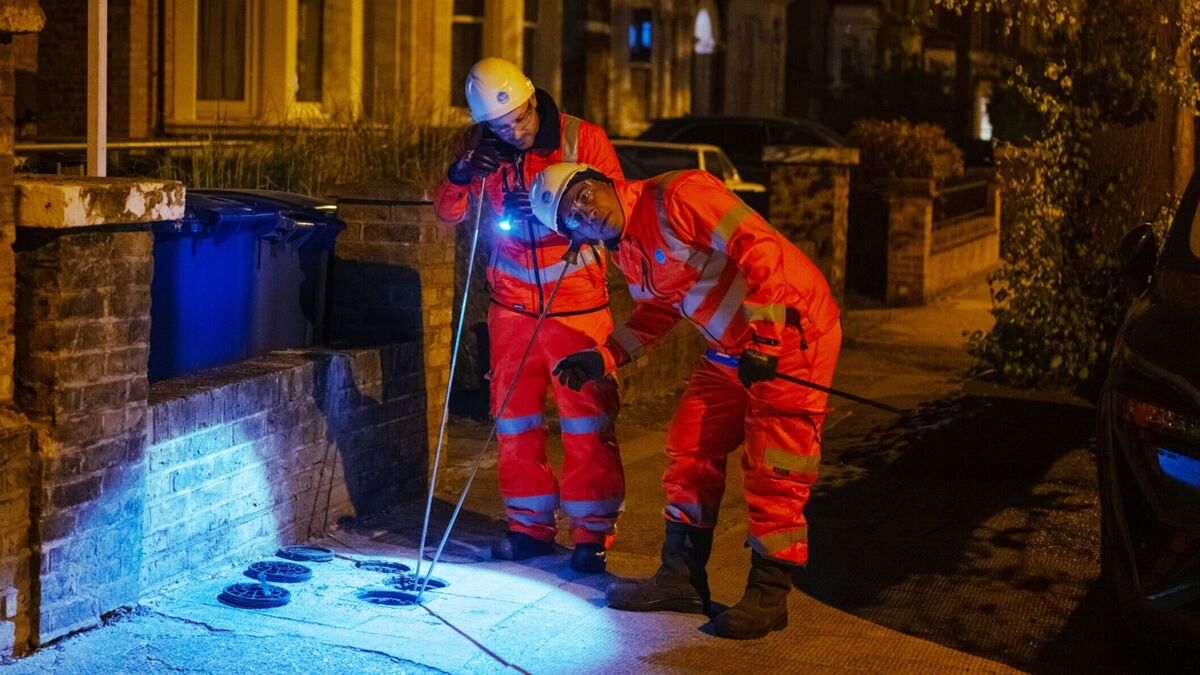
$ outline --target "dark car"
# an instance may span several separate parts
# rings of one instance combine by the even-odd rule
[[[720,115],[704,116],[697,115],[654,120],[648,129],[638,136],[638,140],[683,143],[704,143],[721,147],[746,181],[767,184],[769,177],[762,160],[762,148],[767,145],[785,145],[837,147],[843,144],[841,137],[830,129],[811,121],[785,118],[729,116]]]
[[[1200,173],[1193,177],[1160,253],[1155,235],[1147,224],[1134,229],[1123,238],[1119,252],[1126,271],[1139,294],[1126,315],[1115,344],[1111,368],[1101,395],[1098,435],[1098,466],[1101,508],[1101,572],[1114,601],[1114,619],[1141,642],[1200,646],[1200,217]]]

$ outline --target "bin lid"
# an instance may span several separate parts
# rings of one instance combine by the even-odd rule
[[[336,221],[337,203],[317,197],[282,191],[238,189],[218,190],[198,190],[206,196],[213,196],[241,202],[256,208],[269,208],[284,214],[319,221]]]
[[[273,225],[280,218],[278,208],[266,208],[228,197],[202,190],[190,190],[186,192],[184,216],[178,223],[169,221],[154,224],[154,232],[186,234],[208,234],[231,229],[262,229]]]

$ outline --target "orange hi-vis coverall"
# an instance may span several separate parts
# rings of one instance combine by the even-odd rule
[[[624,500],[624,477],[613,426],[620,406],[615,381],[591,382],[577,393],[551,377],[551,369],[563,356],[599,345],[612,330],[603,253],[593,246],[581,250],[579,265],[568,270],[497,427],[499,442],[499,482],[511,531],[521,532],[547,542],[555,536],[555,512],[560,506],[570,522],[572,542],[611,545]],[[533,221],[513,223],[510,232],[496,232],[487,272],[492,304],[488,312],[492,410],[494,415],[514,378],[539,316],[565,264],[561,259],[569,245],[568,240]],[[609,175],[623,176],[612,145],[601,127],[559,112],[550,96],[537,90],[539,129],[532,148],[504,164],[486,180],[487,200],[495,213],[501,213],[503,196],[509,190],[525,190],[539,171],[561,161],[587,162]],[[439,220],[450,225],[465,220],[469,196],[480,196],[480,180],[458,186],[447,179],[436,189],[435,202]],[[551,385],[559,412],[564,455],[560,486],[546,457],[545,395]],[[492,134],[484,124],[468,126],[463,135],[464,147],[471,136]]]
[[[808,562],[807,524],[802,512],[818,473],[821,427],[826,410],[826,394],[777,379],[755,383],[748,390],[738,379],[736,358],[745,348],[778,357],[778,371],[827,386],[832,380],[841,342],[839,311],[824,277],[810,259],[705,171],[679,171],[644,180],[614,183],[626,216],[626,226],[615,260],[625,275],[636,304],[626,325],[617,329],[599,349],[608,372],[641,354],[685,316],[705,335],[711,347],[690,377],[681,402],[669,427],[666,443],[669,465],[664,475],[665,518],[703,528],[714,527],[724,490],[727,456],[744,442],[744,491],[749,513],[749,543],[760,554],[800,566]]]

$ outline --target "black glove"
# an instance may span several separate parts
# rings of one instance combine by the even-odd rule
[[[771,380],[776,377],[778,364],[778,357],[747,349],[740,355],[738,370],[738,376],[744,386],[749,387],[754,383]]]
[[[514,190],[504,194],[503,203],[505,213],[510,219],[524,221],[531,220],[533,216],[529,198],[529,192],[521,190]]]
[[[450,165],[447,174],[450,181],[458,185],[468,185],[474,178],[485,176],[494,172],[499,168],[501,161],[501,152],[495,139],[485,138],[479,141],[476,146],[470,149],[459,159]]]
[[[576,391],[580,391],[586,382],[603,380],[605,376],[604,358],[595,349],[577,352],[567,356],[560,360],[553,370],[553,374],[557,376],[560,383]]]

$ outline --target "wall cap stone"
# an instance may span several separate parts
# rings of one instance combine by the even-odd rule
[[[43,11],[36,0],[6,0],[0,4],[0,32],[17,33],[32,33],[39,32],[44,28],[45,18]]]
[[[890,179],[886,184],[885,194],[892,196],[904,196],[933,198],[937,193],[937,182],[931,179],[919,178],[902,178],[898,177]]]
[[[777,146],[770,145],[763,148],[762,155],[764,163],[852,166],[859,164],[859,149],[848,147]]]
[[[181,220],[184,214],[185,188],[179,181],[128,178],[87,177],[25,174],[15,178],[17,195],[16,226],[60,229],[112,225],[121,225]]]
[[[334,187],[328,196],[342,203],[367,202],[387,202],[432,203],[432,197],[430,189],[419,185],[398,183],[394,181],[370,181],[365,182],[341,184]]]

